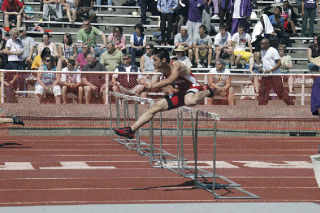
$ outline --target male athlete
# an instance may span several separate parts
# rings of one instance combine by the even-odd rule
[[[126,127],[114,129],[114,130],[117,135],[132,139],[134,138],[135,131],[137,130],[146,123],[150,121],[156,113],[180,107],[185,105],[188,106],[192,106],[196,105],[206,97],[214,97],[214,90],[206,86],[205,87],[200,86],[195,77],[191,74],[191,69],[187,67],[182,63],[178,61],[173,61],[169,64],[170,60],[168,51],[162,48],[153,56],[155,69],[157,69],[162,73],[165,78],[164,80],[155,83],[148,86],[147,85],[147,89],[150,90],[154,88],[161,88],[169,85],[169,91],[176,91],[171,95],[169,95],[162,99],[158,101],[146,112],[130,127]]]

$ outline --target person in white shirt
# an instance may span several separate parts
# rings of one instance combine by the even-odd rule
[[[62,86],[62,99],[64,104],[68,103],[67,102],[68,97],[67,96],[69,92],[76,94],[77,94],[78,98],[78,103],[81,104],[83,99],[83,90],[81,78],[81,74],[76,74],[64,73],[66,74],[62,74],[60,79]],[[68,66],[62,69],[63,72],[71,72],[69,71],[75,72],[79,72],[81,71],[77,68],[75,66],[76,63],[74,59],[68,58],[66,61],[67,65]]]
[[[242,59],[244,59],[248,63],[249,60],[252,55],[252,49],[251,38],[249,34],[244,32],[244,28],[243,26],[239,26],[238,28],[238,32],[233,35],[232,38],[232,43],[234,51],[234,57],[236,57],[235,62],[235,66],[239,66],[241,58]],[[250,52],[247,52],[246,50],[247,44]]]
[[[231,83],[230,70],[225,68],[225,63],[223,59],[219,59],[216,63],[216,67],[211,69],[208,76],[208,86],[216,90],[216,96],[214,97],[227,97],[228,103],[230,105],[235,105],[234,92],[234,90],[232,86],[231,88]],[[213,98],[207,98],[208,102],[208,106],[213,104]]]
[[[220,57],[225,58],[223,57],[230,56],[230,63],[232,67],[234,64],[233,50],[232,43],[232,37],[230,33],[226,31],[226,27],[224,25],[220,25],[219,27],[219,31],[220,31],[215,37],[214,43],[215,49],[215,54],[216,54],[215,58],[216,62],[218,61]]]
[[[269,95],[272,88],[280,99],[284,101],[288,105],[295,105],[295,104],[292,99],[288,94],[288,92],[284,89],[281,76],[279,75],[271,75],[269,76],[262,76],[261,80],[258,99],[259,103],[259,105],[265,105],[268,103]],[[261,41],[262,57],[262,61],[263,65],[262,67],[263,73],[268,74],[280,73],[281,61],[280,56],[278,52],[275,48],[271,47],[270,48],[270,44],[269,39],[264,39]]]

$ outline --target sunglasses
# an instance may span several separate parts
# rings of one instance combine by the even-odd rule
[[[45,62],[51,62],[51,60],[50,59],[46,59]]]
[[[127,60],[131,58],[123,58],[123,60]]]
[[[148,47],[145,49],[153,49],[149,47]]]

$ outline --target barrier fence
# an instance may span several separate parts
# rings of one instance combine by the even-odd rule
[[[108,92],[113,91],[131,95],[139,95],[143,97],[143,93],[148,100],[162,98],[168,91],[160,89],[145,91],[140,87],[142,78],[146,84],[152,81],[159,81],[163,77],[158,73],[128,73],[82,72],[78,73],[55,71],[59,75],[65,74],[69,77],[73,75],[79,75],[81,80],[86,74],[89,79],[98,80],[100,85],[105,84],[105,89],[88,92],[81,82],[82,94],[79,98],[79,91],[70,90],[65,96],[61,96],[61,103],[66,97],[66,104],[56,104],[52,89],[40,98],[36,94],[37,78],[30,78],[30,72],[35,77],[40,73],[47,73],[43,71],[18,71],[0,70],[1,88],[0,107],[4,109],[10,114],[19,116],[26,121],[26,127],[41,128],[98,128],[106,130],[110,129],[108,110],[111,105],[115,106],[115,99],[109,99]],[[217,94],[212,100],[207,98],[196,108],[206,111],[220,114],[221,118],[219,124],[218,131],[231,132],[235,131],[284,133],[301,132],[319,133],[318,118],[310,114],[310,99],[313,80],[318,75],[300,74],[280,75],[283,80],[285,91],[289,92],[291,86],[293,92],[289,94],[296,105],[288,106],[271,91],[267,105],[259,105],[257,90],[260,86],[255,86],[255,81],[261,83],[260,79],[267,75],[227,74],[193,73],[201,85],[208,84],[213,78],[214,84],[222,84],[230,79],[230,88],[222,94]],[[12,100],[8,100],[5,83],[14,73],[18,73],[19,78],[12,86],[13,96]],[[166,122],[161,128],[170,129],[176,126],[173,113],[165,114]],[[204,122],[199,122],[199,129],[205,130],[210,127]],[[91,95],[86,105],[86,93]],[[63,92],[63,83],[59,81],[61,92]],[[139,110],[147,106],[138,105]],[[231,107],[232,99],[235,105]]]

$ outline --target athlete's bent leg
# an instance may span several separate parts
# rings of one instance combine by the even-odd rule
[[[198,104],[205,98],[211,95],[211,94],[210,90],[205,90],[203,91],[202,91],[194,93],[190,92],[185,95],[184,102],[186,106],[193,106]]]

